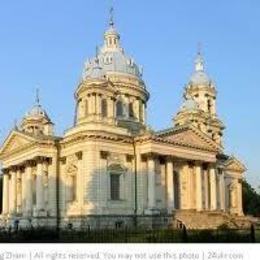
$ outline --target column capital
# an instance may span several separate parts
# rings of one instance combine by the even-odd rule
[[[155,153],[149,152],[151,153],[146,153],[145,155],[147,158],[147,160],[155,159],[159,156],[157,155],[159,154]]]
[[[3,168],[2,171],[3,175],[8,175],[10,170],[9,168]]]
[[[25,161],[25,166],[27,167],[31,167],[36,165],[36,164],[35,160],[31,159]]]
[[[34,158],[37,164],[40,163],[42,163],[47,160],[47,158],[43,156],[38,156]]]
[[[16,165],[12,165],[14,166],[10,166],[10,172],[16,172],[17,171],[19,167]]]
[[[166,162],[173,162],[173,156],[169,155],[166,155],[165,158]]]

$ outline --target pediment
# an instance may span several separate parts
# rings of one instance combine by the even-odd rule
[[[173,129],[167,132],[163,133],[159,135],[164,140],[172,143],[177,144],[184,146],[191,147],[203,150],[216,151],[216,152],[221,150],[221,146],[219,145],[202,132],[193,128],[194,127],[186,127],[188,128],[177,129]]]
[[[238,160],[234,157],[229,158],[227,161],[226,161],[224,165],[226,170],[234,172],[238,172],[242,173],[246,171],[246,167]]]
[[[3,145],[0,151],[0,154],[4,154],[14,152],[28,146],[33,144],[34,142],[35,144],[35,139],[15,130],[11,132],[3,144]]]

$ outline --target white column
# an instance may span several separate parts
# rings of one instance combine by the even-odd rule
[[[25,215],[26,213],[26,175],[24,171],[21,175],[22,191],[22,197],[21,195],[22,201],[22,214]]]
[[[37,162],[36,179],[36,208],[38,213],[43,210],[44,210],[44,195],[43,178],[43,162],[40,158]]]
[[[92,109],[92,113],[95,114],[96,114],[96,94],[92,94],[91,97],[92,102],[91,103]]]
[[[237,198],[238,204],[238,213],[240,216],[243,215],[243,211],[242,198],[242,181],[240,178],[237,183],[238,186],[237,187],[238,193],[237,191],[238,200]]]
[[[143,108],[143,112],[142,110],[143,114],[142,116],[143,118],[143,122],[145,125],[146,121],[146,108],[145,103],[142,104]]]
[[[58,175],[60,179],[60,183],[63,182],[63,178],[61,174],[62,165],[60,168],[60,174],[59,176],[57,172],[57,155],[55,154],[51,159],[50,163],[48,166],[48,207],[50,216],[56,216],[57,214],[57,181]],[[63,183],[62,185],[61,183],[59,188],[60,190],[60,195],[62,195],[62,191],[61,193]],[[60,205],[61,209],[63,204],[61,202],[63,199],[64,198],[60,198],[59,202],[60,202]]]
[[[2,195],[3,199],[3,208],[2,212],[5,216],[6,215],[9,213],[9,177],[8,173],[4,173],[3,178],[3,191]]]
[[[43,163],[43,175],[42,179],[43,177],[42,183],[43,181],[43,207],[45,211],[48,211],[47,205],[48,207],[49,190],[49,178],[48,174],[49,176],[48,169],[48,163],[47,158]]]
[[[10,207],[11,211],[11,214],[16,214],[17,200],[17,191],[16,187],[17,181],[16,171],[14,170],[12,170],[11,173],[11,203]]]
[[[196,207],[197,211],[201,211],[203,207],[202,202],[202,170],[200,165],[196,165],[195,167],[196,183]]]
[[[8,188],[9,193],[8,200],[9,198],[9,203],[8,203],[9,205],[9,209],[8,207],[9,212],[7,213],[11,214],[11,210],[12,198],[12,186],[11,175],[11,171],[9,171],[8,178],[9,176],[8,184],[9,190]]]
[[[108,118],[113,118],[114,116],[114,101],[110,98],[112,97],[108,97],[107,102],[107,106]]]
[[[18,214],[22,213],[22,188],[21,173],[20,169],[18,169],[17,172],[17,183],[16,187],[17,191],[17,212]]]
[[[139,123],[140,121],[140,110],[139,112],[140,108],[139,102],[140,102],[138,98],[136,100],[135,98],[134,105],[134,113],[136,118]]]
[[[25,169],[26,183],[26,214],[27,216],[31,216],[32,214],[32,209],[33,199],[32,194],[33,190],[32,189],[32,165],[29,163],[28,163]]]
[[[94,101],[93,103],[93,99],[94,95],[93,97],[92,94],[88,97],[89,107],[89,114],[92,115],[94,113],[95,109],[94,107],[95,103]]]
[[[168,157],[166,164],[167,183],[167,206],[169,213],[171,213],[173,208],[174,208],[174,194],[173,171],[173,163],[171,159],[169,158]]]
[[[208,210],[209,208],[209,186],[208,179],[209,173],[208,175],[208,170],[204,170],[204,193],[205,205],[205,209]]]
[[[96,113],[97,115],[101,115],[101,97],[98,93],[96,96]]]
[[[214,168],[210,168],[210,173],[209,171],[210,177],[210,208],[211,210],[215,210],[217,209],[217,205],[216,188],[216,172]]]
[[[151,209],[155,208],[155,163],[154,158],[150,157],[149,159],[148,157],[148,208]]]
[[[221,171],[219,177],[219,191],[220,195],[219,193],[220,199],[220,209],[223,211],[225,211],[225,187],[224,172]]]

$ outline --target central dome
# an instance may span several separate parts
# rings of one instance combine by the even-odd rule
[[[142,76],[142,71],[132,58],[126,55],[123,48],[120,45],[120,36],[115,27],[112,19],[108,29],[104,34],[104,43],[101,49],[97,48],[96,53],[96,57],[91,59],[86,62],[83,74],[83,79],[89,78],[93,78],[93,73],[95,66],[96,68],[97,60],[99,66],[103,73],[107,74],[111,72],[129,74],[141,78]]]

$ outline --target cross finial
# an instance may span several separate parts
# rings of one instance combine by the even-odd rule
[[[200,42],[198,42],[197,50],[197,54],[200,55],[202,54],[202,43]]]
[[[36,104],[38,104],[39,106],[40,102],[39,93],[39,89],[37,86],[36,91],[36,100],[35,98]]]
[[[110,26],[114,26],[114,9],[112,5],[110,8],[109,14],[110,16],[109,20],[109,24]]]

